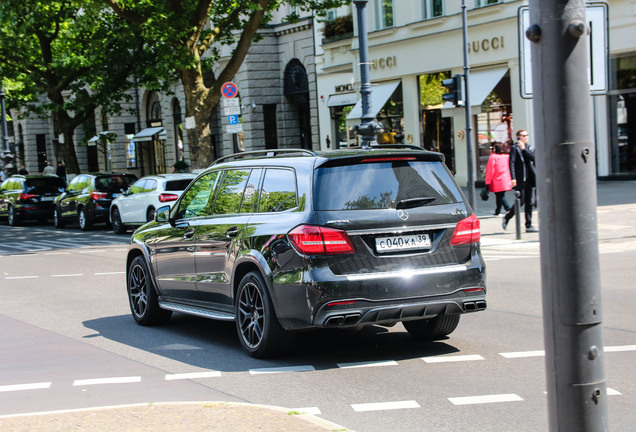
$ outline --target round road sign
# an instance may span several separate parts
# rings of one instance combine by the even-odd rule
[[[227,98],[234,98],[238,93],[238,89],[235,83],[231,82],[227,82],[223,84],[222,89],[222,95]]]

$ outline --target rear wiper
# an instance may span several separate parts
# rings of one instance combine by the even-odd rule
[[[418,197],[414,198],[410,198],[397,201],[396,209],[412,208],[425,205],[435,201],[436,197]]]

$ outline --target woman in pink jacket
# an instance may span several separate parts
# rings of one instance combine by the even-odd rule
[[[485,181],[488,186],[490,191],[494,193],[496,198],[496,207],[494,215],[500,215],[502,205],[507,212],[510,206],[505,198],[505,192],[512,189],[511,178],[509,164],[509,155],[503,152],[500,144],[493,144],[494,151],[490,156],[487,163]]]

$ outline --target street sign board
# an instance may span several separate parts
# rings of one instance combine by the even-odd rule
[[[235,83],[231,82],[228,82],[224,83],[221,90],[222,94],[225,98],[234,98],[238,93],[238,89]]]
[[[589,28],[588,45],[590,63],[588,67],[588,77],[591,94],[602,94],[608,91],[609,64],[608,7],[607,3],[601,2],[588,2],[586,6],[586,16]],[[521,6],[518,11],[519,52],[520,64],[520,89],[522,98],[532,98],[532,72],[531,47],[532,43],[525,35],[525,31],[531,24],[528,6]]]
[[[239,124],[239,116],[237,115],[229,115],[228,118],[228,124],[230,125],[234,125]]]
[[[238,123],[240,124],[235,124],[227,125],[226,128],[226,132],[231,134],[243,132],[242,124]]]
[[[241,113],[241,107],[237,105],[237,106],[224,107],[223,109],[224,115],[228,116],[235,115],[240,115]]]
[[[239,105],[239,99],[237,98],[223,98],[221,101],[223,107],[238,107]]]

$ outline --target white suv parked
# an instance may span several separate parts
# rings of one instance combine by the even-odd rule
[[[173,204],[180,197],[184,190],[197,175],[186,173],[184,174],[163,174],[143,177],[130,186],[126,193],[114,200],[111,205],[109,216],[113,231],[118,234],[125,233],[129,226],[138,226],[154,220],[156,209],[163,206]]]

